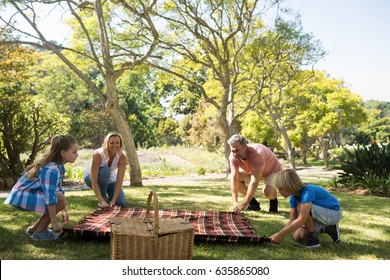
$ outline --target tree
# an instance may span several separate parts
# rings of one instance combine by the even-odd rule
[[[259,118],[271,128],[275,129],[278,134],[283,138],[286,154],[291,167],[295,169],[295,160],[294,151],[288,131],[292,129],[297,109],[298,111],[302,100],[299,95],[299,92],[292,90],[297,86],[304,83],[314,75],[311,71],[304,72],[305,68],[311,68],[325,53],[312,35],[303,32],[302,26],[299,17],[293,21],[287,22],[280,19],[275,23],[275,29],[268,32],[266,36],[262,36],[256,39],[250,47],[249,57],[248,61],[253,61],[254,70],[252,76],[253,85],[251,87],[255,93],[258,90],[262,97],[262,101],[257,104],[254,109],[258,114]]]
[[[179,1],[166,1],[164,7],[165,11],[157,15],[165,22],[164,26],[168,31],[165,36],[160,34],[161,48],[173,52],[172,59],[157,60],[149,59],[151,65],[187,82],[199,91],[204,101],[212,105],[218,113],[218,123],[223,133],[223,138],[226,163],[230,152],[227,140],[231,135],[238,132],[240,117],[253,108],[262,101],[264,88],[270,87],[266,84],[258,84],[255,88],[251,82],[254,72],[259,71],[260,64],[253,63],[248,53],[253,49],[254,42],[270,35],[269,30],[261,19],[272,8],[276,8],[277,22],[282,11],[279,7],[279,1],[265,1],[263,6],[258,0],[252,1],[241,0],[233,1],[177,0]],[[259,45],[259,53],[267,53],[272,51],[271,40],[267,44]],[[198,79],[196,73],[205,72],[208,78],[207,82]],[[279,57],[275,54],[273,58],[275,67],[286,57]],[[286,47],[282,50],[292,52],[293,50]]]
[[[36,62],[36,55],[29,49],[19,46],[0,46],[0,155],[0,171],[16,178],[20,175],[25,166],[33,162],[39,152],[50,143],[51,136],[58,133],[67,133],[68,120],[53,110],[50,104],[41,99],[37,96],[33,96],[23,89],[23,85],[28,83],[31,66]],[[21,160],[21,153],[28,153],[28,159],[24,161]]]
[[[120,107],[116,85],[116,80],[126,71],[131,70],[145,62],[152,54],[157,45],[158,35],[149,14],[156,4],[156,0],[145,3],[145,1],[132,1],[131,5],[126,1],[114,1],[110,2],[98,0],[80,2],[76,3],[70,0],[36,1],[23,1],[9,0],[8,2],[22,19],[29,24],[33,31],[22,30],[18,28],[12,17],[8,19],[1,18],[2,23],[1,30],[12,29],[20,35],[19,39],[8,38],[0,42],[1,45],[10,44],[25,44],[51,51],[61,59],[89,88],[101,101],[105,107],[105,111],[110,115],[118,130],[123,136],[125,149],[129,160],[130,170],[130,185],[142,185],[141,171],[133,137],[128,123],[123,112]],[[56,10],[64,16],[72,19],[74,35],[78,40],[73,42],[73,45],[65,46],[49,40],[40,29],[38,24],[41,17],[36,7],[40,4],[46,5],[53,10]],[[89,66],[100,74],[104,81],[103,85],[96,84],[94,80],[83,70]]]
[[[369,100],[365,102],[365,106],[368,111],[368,117],[367,122],[361,125],[358,130],[358,136],[360,137],[358,143],[364,145],[368,145],[371,141],[375,140],[376,142],[389,143],[390,139],[390,102],[378,101]]]
[[[361,96],[351,93],[342,80],[332,79],[327,76],[324,72],[317,71],[315,76],[305,88],[310,99],[307,101],[310,105],[306,111],[300,113],[303,119],[307,119],[310,121],[304,125],[308,125],[307,133],[309,137],[315,137],[317,140],[321,149],[325,166],[328,168],[328,150],[331,139],[344,128],[352,127],[362,123],[367,119],[367,113],[362,100]]]
[[[69,133],[77,139],[80,146],[86,148],[95,148],[101,145],[106,134],[111,131],[115,131],[115,126],[108,114],[104,112],[104,106],[100,101],[97,96],[93,94],[81,79],[55,55],[45,51],[37,52],[37,63],[31,67],[29,72],[31,76],[25,90],[44,99],[48,103],[54,104],[54,110],[70,119]]]

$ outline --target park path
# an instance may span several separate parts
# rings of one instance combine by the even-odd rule
[[[143,179],[143,185],[146,186],[163,184],[163,185],[167,184],[185,182],[197,181],[212,180],[224,179],[226,177],[225,174],[208,174],[199,176],[195,174],[195,175],[176,177],[170,177],[150,179]],[[304,177],[305,181],[312,179],[330,179],[337,176],[340,171],[338,170],[327,170],[322,167],[297,167],[297,172],[300,176]],[[90,189],[84,184],[79,184],[81,185],[64,186],[65,191],[86,190]],[[2,190],[0,193],[0,198],[5,198],[9,195],[9,190]],[[130,186],[130,181],[124,181],[124,186]]]

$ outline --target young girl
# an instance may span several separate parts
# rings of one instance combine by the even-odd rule
[[[71,136],[67,135],[53,136],[49,150],[42,159],[31,165],[26,168],[26,172],[22,175],[12,189],[4,203],[13,205],[17,208],[35,212],[42,214],[35,223],[27,228],[26,234],[31,235],[32,239],[37,240],[54,240],[58,238],[58,234],[62,232],[62,227],[57,221],[56,216],[58,212],[62,211],[63,224],[67,223],[69,219],[66,207],[66,201],[62,187],[62,181],[65,170],[63,165],[69,162],[74,163],[78,155],[77,153],[78,149],[77,141]],[[52,226],[52,231],[48,229],[50,223]]]
[[[321,232],[325,232],[329,234],[333,240],[333,243],[338,243],[340,240],[340,234],[338,224],[342,216],[342,213],[339,202],[333,195],[323,188],[318,186],[303,183],[297,173],[292,169],[285,169],[277,174],[274,180],[274,185],[279,191],[282,196],[286,197],[290,196],[290,219],[284,228],[270,237],[272,242],[279,244],[283,242],[285,236],[295,230],[293,237],[296,242],[295,244],[302,247],[313,248],[321,246],[317,233]]]
[[[101,148],[94,151],[91,166],[85,171],[84,178],[85,183],[91,188],[92,188],[98,200],[98,207],[106,207],[116,205],[124,207],[126,206],[126,201],[122,186],[127,163],[127,156],[122,152],[123,142],[122,136],[119,133],[111,132],[105,138]]]

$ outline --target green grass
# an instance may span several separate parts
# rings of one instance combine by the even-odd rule
[[[201,260],[220,260],[224,259],[241,260],[255,260],[259,259],[276,260],[367,260],[390,259],[389,241],[390,237],[390,207],[389,198],[370,196],[358,196],[340,192],[332,192],[340,200],[343,211],[343,216],[340,226],[342,234],[342,243],[333,245],[330,237],[325,234],[319,235],[323,247],[311,250],[299,248],[293,245],[291,235],[286,238],[284,243],[280,245],[272,244],[257,244],[195,243],[192,259]],[[34,241],[24,233],[27,226],[34,222],[38,214],[16,210],[10,206],[3,204],[4,199],[0,199],[0,260],[47,259],[70,260],[76,259],[85,260],[110,259],[110,239],[94,238],[85,238],[71,235],[65,236],[56,241]],[[146,207],[146,199],[151,189],[155,189],[158,195],[160,209],[201,210],[231,210],[231,198],[229,189],[225,180],[221,179],[196,181],[179,181],[171,183],[140,187],[124,187],[129,207]],[[288,199],[279,198],[280,211],[277,215],[268,213],[268,202],[258,193],[263,210],[259,212],[246,212],[245,214],[251,221],[255,231],[259,235],[270,235],[282,228],[288,219],[289,211]],[[97,202],[91,190],[66,192],[67,200],[71,226],[96,209]]]

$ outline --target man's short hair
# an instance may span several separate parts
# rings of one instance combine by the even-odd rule
[[[241,135],[239,134],[235,134],[231,136],[227,142],[230,146],[231,145],[238,142],[242,145],[246,145],[247,144],[247,140]]]

